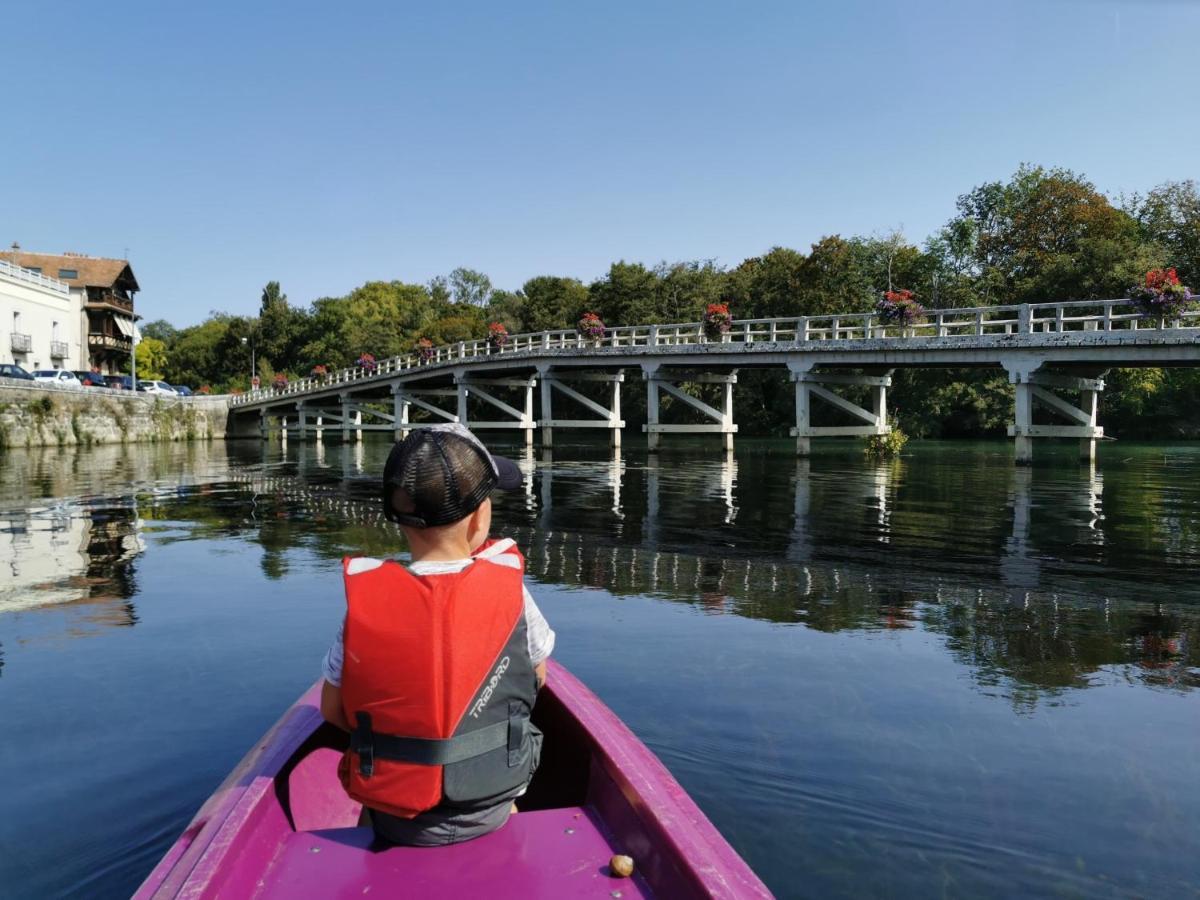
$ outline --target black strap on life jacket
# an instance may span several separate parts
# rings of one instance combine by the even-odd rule
[[[360,711],[355,714],[357,726],[351,733],[351,748],[359,757],[359,772],[365,779],[373,776],[375,758],[425,765],[447,765],[470,759],[501,748],[509,749],[509,767],[516,765],[518,756],[514,751],[522,746],[529,718],[510,717],[508,721],[502,721],[446,739],[432,739],[405,737],[382,734],[372,730],[370,713]]]

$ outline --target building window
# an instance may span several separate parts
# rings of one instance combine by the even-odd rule
[[[38,274],[42,274],[42,267],[38,266],[27,266],[26,269],[31,272]]]
[[[60,269],[58,271],[58,277],[61,279],[78,279],[78,271],[75,269]]]
[[[20,326],[21,322],[20,317],[20,311],[13,311],[13,332],[18,333],[20,332]]]
[[[52,324],[52,334],[51,339],[54,343],[59,341],[59,324],[56,320]]]

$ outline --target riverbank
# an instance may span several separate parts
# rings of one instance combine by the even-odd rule
[[[229,398],[224,396],[176,398],[95,388],[67,389],[10,381],[0,386],[0,450],[15,447],[57,446],[209,440],[225,437]]]

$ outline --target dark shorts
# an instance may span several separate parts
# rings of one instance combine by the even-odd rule
[[[468,841],[498,829],[507,821],[513,804],[525,790],[526,785],[513,791],[490,807],[468,810],[446,807],[436,807],[408,820],[375,810],[364,808],[364,818],[368,818],[378,838],[389,843],[410,846],[438,846]],[[533,728],[530,735],[530,749],[533,757],[531,775],[538,767],[542,745],[542,734]]]

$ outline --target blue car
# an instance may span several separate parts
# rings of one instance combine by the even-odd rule
[[[20,366],[15,364],[0,364],[0,378],[5,378],[29,381],[33,381],[34,377]]]
[[[190,387],[183,385],[172,385],[173,390],[180,396],[192,396],[193,392]]]

